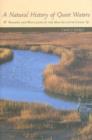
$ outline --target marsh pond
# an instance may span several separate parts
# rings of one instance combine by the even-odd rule
[[[9,100],[16,101],[31,102],[45,104],[50,105],[55,108],[58,109],[64,109],[68,110],[77,109],[78,104],[74,102],[71,102],[55,98],[47,95],[44,89],[43,74],[44,70],[48,64],[55,64],[59,62],[59,57],[55,55],[48,54],[40,52],[36,52],[19,50],[15,50],[13,51],[14,55],[14,59],[11,61],[2,65],[0,65],[0,99],[4,99]]]

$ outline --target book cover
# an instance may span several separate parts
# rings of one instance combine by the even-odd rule
[[[77,0],[78,1],[71,0],[68,2],[65,0],[49,1],[35,0],[17,1],[7,0],[7,2],[4,0],[0,2],[0,140],[69,140],[92,140],[92,1],[90,0],[81,1]]]

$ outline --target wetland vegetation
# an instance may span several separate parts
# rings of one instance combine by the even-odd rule
[[[64,96],[69,99],[73,99],[73,98],[77,100],[80,98],[87,99],[92,98],[92,33],[86,32],[88,33],[62,33],[58,32],[44,33],[24,33],[18,32],[20,33],[0,33],[0,59],[1,63],[6,62],[6,60],[10,60],[11,56],[13,56],[11,50],[14,49],[18,49],[29,50],[39,52],[41,51],[46,53],[55,54],[59,56],[60,57],[60,61],[56,64],[51,64],[47,65],[47,66],[43,72],[43,77],[44,87],[47,94],[54,97],[58,97],[60,100]],[[70,134],[70,140],[91,140],[92,138],[92,116],[90,116],[90,120],[88,121],[86,125],[82,125],[80,121],[80,116],[78,112],[73,111],[69,111],[57,110],[47,105],[38,104],[32,103],[34,104],[19,102],[21,103],[16,102],[0,100],[0,122],[3,122],[4,125],[7,121],[11,126],[12,124],[12,128],[16,128],[17,131],[23,130],[23,132],[26,132],[27,137],[30,138],[30,134],[32,133],[34,138],[32,139],[36,139],[37,136],[38,138],[38,133],[42,131],[43,130],[55,130],[59,129],[62,130],[65,128],[64,132],[66,132],[68,126],[68,130]],[[64,135],[64,140],[68,140],[65,137],[65,133],[61,135],[62,139]],[[73,136],[72,129],[73,127],[73,131],[75,134],[75,136]],[[3,51],[3,50],[7,50],[8,51]]]

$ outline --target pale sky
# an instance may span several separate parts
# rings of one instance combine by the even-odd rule
[[[0,26],[22,26],[21,24],[19,25],[20,24],[15,25],[14,23],[14,25],[6,23],[4,25],[3,22],[5,20],[7,20],[7,17],[2,17],[3,13],[8,12],[8,13],[11,12],[25,12],[29,11],[34,12],[42,12],[46,13],[47,12],[51,12],[55,11],[55,12],[59,11],[64,12],[85,12],[85,13],[87,12],[91,14],[89,21],[88,25],[87,23],[83,24],[84,27],[89,26],[91,27],[92,25],[92,0],[0,0],[0,17],[1,23],[0,21]],[[39,24],[40,28],[42,26],[45,26],[45,24]],[[54,25],[51,24],[49,25],[48,23],[47,27],[51,26],[51,27],[55,25],[53,24]],[[56,26],[61,27],[62,25],[60,24],[56,24]],[[63,25],[65,26],[69,26],[69,25],[65,24]],[[79,24],[78,24],[77,26],[83,26]],[[69,19],[68,18],[66,19],[70,21],[70,17]],[[23,26],[26,26],[24,23]],[[29,26],[30,26],[30,24],[26,25]],[[70,25],[70,26],[73,26],[73,24]],[[74,20],[76,19],[72,19],[71,20]],[[36,24],[35,26],[37,26]],[[32,18],[31,19],[32,21]]]
[[[78,9],[82,9],[86,10],[87,8],[91,10],[92,8],[92,0],[6,0],[8,1],[4,0],[0,0],[0,9],[10,10],[11,8],[11,10],[15,9],[20,10],[31,9],[35,9],[39,10],[41,9],[46,10],[51,9],[49,10],[54,9],[66,9],[64,10],[69,9],[67,10],[75,9],[73,10]]]

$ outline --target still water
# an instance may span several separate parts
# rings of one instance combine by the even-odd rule
[[[53,106],[54,108],[61,109],[71,110],[74,109],[76,110],[78,105],[77,103],[71,102],[66,101],[57,99],[53,97],[48,96],[44,90],[43,76],[43,72],[47,65],[50,64],[54,64],[58,63],[59,59],[59,57],[55,55],[48,54],[40,52],[35,52],[19,50],[15,50],[17,51],[14,51],[14,59],[10,62],[0,65],[0,99],[6,99],[16,101],[34,102],[36,103],[47,104]]]

